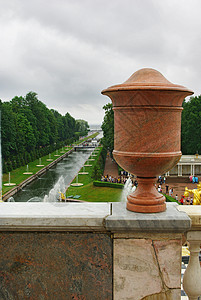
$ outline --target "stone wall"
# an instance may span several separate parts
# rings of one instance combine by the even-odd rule
[[[104,300],[138,300],[142,299],[151,300],[176,300],[180,298],[181,250],[182,233],[190,229],[190,220],[186,213],[178,211],[175,204],[167,203],[167,211],[156,214],[148,214],[134,213],[126,210],[125,203],[9,203],[0,203],[0,299],[12,300],[17,299],[49,299],[60,300],[64,299],[87,300],[99,299]]]
[[[0,299],[16,300],[17,299],[112,299],[112,240],[107,234],[82,232],[77,233],[67,232],[0,232],[0,253],[2,254],[0,260],[0,267],[1,271],[0,278]]]

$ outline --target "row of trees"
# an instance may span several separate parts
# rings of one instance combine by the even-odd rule
[[[71,144],[81,136],[87,135],[88,123],[83,120],[75,120],[68,112],[63,116],[55,110],[49,109],[47,107],[43,102],[39,101],[35,92],[30,92],[24,97],[14,97],[10,102],[4,102],[0,101],[1,119],[2,156],[3,160],[3,171],[6,172],[18,167],[54,151],[67,144]]]
[[[181,137],[182,153],[185,154],[193,154],[197,153],[201,154],[201,95],[193,97],[191,97],[189,101],[184,100],[183,105],[183,107],[181,129]]]
[[[183,154],[190,154],[201,153],[201,95],[199,96],[191,97],[190,100],[185,100],[183,103],[183,107],[181,125],[181,149]],[[102,140],[104,146],[112,153],[114,146],[114,114],[112,108],[112,104],[110,103],[103,107],[105,113],[104,120],[102,124],[103,136],[104,136]]]

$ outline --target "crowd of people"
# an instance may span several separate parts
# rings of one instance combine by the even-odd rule
[[[122,171],[120,176],[116,177],[114,177],[110,175],[107,174],[107,175],[101,177],[101,181],[115,183],[125,184],[128,178],[130,177],[131,181],[132,181],[133,185],[137,187],[137,180],[133,177],[135,176],[129,175],[127,172],[123,171]]]
[[[182,205],[193,205],[193,197],[185,197],[183,194],[181,198],[179,201]]]
[[[174,188],[170,187],[169,186],[166,182],[166,177],[159,176],[158,179],[158,188],[156,185],[156,187],[158,191],[158,192],[162,193],[162,186],[164,183],[165,187],[165,194],[171,196],[169,197],[175,197],[173,198],[177,201],[178,201],[178,197],[177,193],[175,196],[173,196],[173,189]]]
[[[183,205],[193,205],[193,197],[186,197],[183,195],[182,194],[181,199],[178,199],[178,195],[173,196],[173,188],[169,186],[166,182],[166,177],[159,176],[158,181],[158,188],[156,185],[158,192],[162,193],[162,185],[165,184],[165,194],[168,195],[173,198],[177,201],[181,203]],[[197,179],[192,180],[193,176],[191,179],[190,177],[190,182],[195,183],[193,182],[197,182]]]

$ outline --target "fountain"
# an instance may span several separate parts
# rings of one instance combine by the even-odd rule
[[[25,172],[22,174],[29,175],[33,174],[33,172],[29,172],[29,168],[28,163],[26,167],[26,172]]]
[[[56,150],[56,154],[53,156],[57,157],[61,156],[58,154],[58,150]]]
[[[51,157],[51,153],[49,153],[49,158],[45,160],[49,161],[53,161],[53,159]]]
[[[88,161],[95,161],[95,159],[91,158],[89,158]],[[92,154],[91,156],[93,156]]]
[[[44,166],[41,162],[41,158],[39,158],[39,164],[35,166],[39,167],[43,167]]]
[[[87,160],[85,165],[83,166],[87,167],[91,167],[92,165],[87,161],[89,160]]]
[[[83,171],[78,173],[80,175],[86,175],[90,173],[86,172],[85,171],[85,166],[83,166]]]
[[[34,197],[30,199],[26,202],[41,202],[41,199],[38,197]]]
[[[10,180],[11,176],[10,175],[10,171],[8,174],[9,178],[9,182],[4,184],[4,186],[15,186],[17,184],[15,183],[11,183]]]
[[[9,197],[7,201],[8,202],[15,202],[14,198],[13,197]]]
[[[127,196],[131,193],[132,193],[136,190],[136,186],[133,186],[131,178],[129,177],[126,182],[122,191],[121,200],[121,202],[126,202],[127,198]]]
[[[61,153],[65,153],[64,148],[65,147],[62,147],[62,151],[59,152]]]
[[[54,186],[50,191],[48,195],[45,195],[44,200],[43,198],[43,202],[55,202],[59,200],[60,198],[61,193],[65,194],[66,190],[66,188],[64,178],[62,175],[58,180]]]
[[[79,183],[78,180],[78,175],[77,173],[76,179],[76,183],[72,183],[71,186],[78,187],[78,186],[82,186],[83,184],[84,183]]]

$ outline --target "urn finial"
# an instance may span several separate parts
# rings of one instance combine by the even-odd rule
[[[120,166],[131,174],[137,175],[138,187],[136,191],[127,197],[127,209],[138,212],[146,212],[148,213],[164,211],[166,207],[165,202],[165,197],[157,191],[154,185],[156,181],[156,177],[163,174],[172,168],[179,160],[181,156],[180,144],[181,132],[181,121],[182,103],[185,97],[193,94],[192,91],[180,85],[173,84],[169,81],[159,72],[153,69],[147,68],[136,71],[127,81],[122,84],[112,86],[102,91],[102,94],[109,96],[113,102],[114,118],[114,149],[113,154],[115,159]]]

